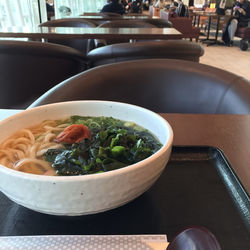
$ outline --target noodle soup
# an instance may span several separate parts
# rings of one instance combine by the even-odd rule
[[[118,207],[129,202],[142,194],[152,186],[164,170],[170,157],[173,139],[173,132],[168,122],[157,114],[144,108],[129,104],[109,101],[88,100],[57,103],[41,106],[23,111],[0,122],[0,139],[1,151],[0,156],[1,160],[0,169],[0,191],[13,201],[23,206],[42,213],[65,216],[75,216],[98,213]],[[48,175],[50,170],[55,170],[50,161],[55,158],[57,164],[61,158],[56,158],[53,150],[60,151],[63,147],[68,148],[64,155],[77,156],[79,150],[76,146],[86,144],[94,139],[97,132],[98,126],[94,123],[88,124],[81,121],[77,124],[78,116],[74,121],[70,121],[71,117],[76,114],[81,116],[104,117],[112,117],[124,121],[132,121],[136,124],[125,122],[121,130],[111,137],[107,143],[96,150],[90,150],[90,159],[94,159],[93,155],[99,154],[95,161],[83,163],[81,157],[76,160],[70,158],[69,163],[73,162],[78,167],[84,164],[85,170],[90,171],[89,166],[101,161],[106,168],[111,167],[116,169],[117,165],[111,165],[112,158],[110,154],[114,154],[117,163],[122,162],[123,153],[129,153],[124,144],[116,144],[120,139],[124,143],[123,138],[124,128],[133,129],[144,136],[145,129],[139,129],[138,124],[154,135],[150,135],[156,142],[157,146],[160,141],[159,150],[153,149],[154,154],[147,158],[127,167],[122,167],[114,171],[108,171],[102,174],[86,174],[74,176],[54,176]],[[47,170],[36,162],[20,166],[20,171],[12,170],[21,157],[45,161],[51,168]],[[72,137],[61,133],[73,124],[87,126],[91,131],[91,135],[83,128],[77,128],[81,133],[74,133]],[[142,140],[138,139],[134,147],[140,149],[137,153],[131,149],[128,159],[130,163],[134,156],[141,156],[140,152],[148,153],[146,147],[142,147]],[[30,164],[39,169],[40,174],[29,174],[23,171],[30,171]],[[81,141],[69,145],[63,141],[79,140]],[[104,132],[98,135],[102,140],[106,138],[106,133]],[[18,137],[19,132],[24,139],[25,143]],[[52,144],[48,145],[40,143],[39,140]],[[54,131],[47,132],[52,127]],[[5,166],[12,162],[9,168]],[[39,151],[40,157],[35,156]],[[9,148],[13,149],[11,154]],[[72,127],[67,130],[72,131]],[[33,143],[38,143],[35,147]]]
[[[66,175],[66,176],[91,174],[104,172],[125,167],[138,162],[150,156],[160,149],[161,145],[159,141],[147,130],[132,122],[128,122],[108,117],[94,117],[72,116],[64,120],[47,120],[36,126],[20,130],[0,145],[0,164],[19,171],[42,175]]]

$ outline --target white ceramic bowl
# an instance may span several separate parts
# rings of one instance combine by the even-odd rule
[[[71,115],[94,116],[110,116],[127,121],[132,121],[142,126],[152,132],[159,140],[163,146],[160,150],[148,158],[135,164],[120,169],[98,174],[79,176],[46,176],[30,174],[10,169],[0,165],[0,190],[13,201],[23,206],[39,212],[56,215],[80,215],[96,213],[108,210],[122,205],[134,199],[146,191],[157,179],[165,168],[170,156],[173,138],[173,133],[171,128],[167,121],[155,113],[146,109],[136,106],[124,103],[104,101],[75,101],[46,105],[24,111],[6,119],[0,123],[0,143],[4,140],[20,129],[28,127],[39,123],[47,119],[60,119],[68,117]]]

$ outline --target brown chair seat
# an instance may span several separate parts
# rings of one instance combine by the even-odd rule
[[[87,58],[89,59],[90,67],[93,67],[105,64],[124,61],[139,59],[165,58],[172,59],[181,59],[186,60],[195,61],[199,62],[199,58],[204,54],[204,49],[200,44],[188,41],[182,40],[166,40],[161,41],[151,41],[131,43],[124,43],[108,45],[103,47],[97,48],[93,50],[88,53]]]
[[[238,37],[246,39],[244,38],[250,38],[250,27],[239,27],[239,29],[238,27],[235,35]]]
[[[240,42],[240,49],[244,51],[248,49],[248,45],[250,41],[250,27],[241,27],[237,28],[235,35],[236,36],[240,38],[242,38],[242,40]]]
[[[198,27],[193,27],[192,24],[192,19],[187,17],[169,17],[169,21],[172,23],[173,27],[183,34],[183,38],[190,38],[192,41],[193,37],[197,42],[200,34],[200,28]]]
[[[219,114],[250,114],[250,83],[246,79],[226,71],[211,66],[189,61],[169,59],[145,59],[109,64],[93,68],[77,75],[59,84],[46,93],[33,103],[30,107],[51,103],[75,100],[105,100],[125,102],[141,106],[160,113],[190,113]]]

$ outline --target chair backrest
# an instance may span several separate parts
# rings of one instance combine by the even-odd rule
[[[191,29],[193,28],[192,25],[192,19],[188,17],[170,17],[169,20],[172,24],[175,29],[180,30],[183,32],[187,32]]]
[[[104,16],[115,17],[122,17],[122,15],[118,13],[112,12],[104,12],[100,13],[106,15]]]
[[[25,108],[33,101],[45,92],[62,81],[76,74],[85,70],[87,66],[87,60],[81,53],[74,49],[65,46],[54,44],[38,42],[17,41],[3,40],[0,43],[0,108]]]
[[[60,19],[57,19],[45,22],[40,24],[39,26],[42,27],[88,27],[93,28],[98,26],[98,24],[92,21],[81,18],[64,18]],[[84,54],[87,54],[91,49],[95,48],[93,39],[49,39],[48,42],[59,44],[67,46],[74,48],[78,50]]]
[[[199,62],[199,58],[204,54],[204,49],[200,44],[184,40],[164,40],[160,41],[150,41],[131,43],[126,43],[114,44],[101,47],[93,50],[89,52],[87,56],[89,60],[90,67],[94,67],[110,63],[132,60],[139,59],[167,58],[170,59],[181,59],[186,60],[195,61]]]
[[[178,30],[178,31],[182,33],[183,37],[188,38],[196,38],[196,41],[198,41],[198,38],[200,34],[200,28],[198,27],[193,27],[192,24],[192,18],[186,17],[170,17],[169,20],[172,24],[174,28]]]
[[[151,18],[151,16],[146,14],[140,13],[127,13],[122,16],[129,16],[140,17],[147,18]]]
[[[122,15],[118,13],[112,12],[85,12],[79,16],[97,16],[112,17],[122,17]]]
[[[154,19],[155,18],[151,18],[147,19],[144,19],[143,21],[153,25],[159,28],[169,28],[173,27],[171,22],[165,19],[160,18]]]
[[[78,100],[107,100],[125,102],[141,106],[152,110],[156,112],[177,113],[197,113],[246,114],[250,114],[250,83],[243,78],[229,72],[210,66],[188,61],[169,59],[145,59],[111,64],[95,67],[69,79],[56,86],[42,96],[35,102],[30,107],[38,106],[44,104],[63,101]]]
[[[133,19],[131,20],[126,19],[122,20],[113,20],[107,21],[104,23],[98,26],[98,27],[109,28],[117,28],[121,27],[126,28],[154,28],[158,26],[152,24],[148,24],[150,23],[144,21],[144,19],[142,20]],[[147,20],[146,18],[145,20]]]
[[[125,20],[114,20],[108,21],[99,25],[98,27],[107,28],[155,28],[158,27],[154,25],[143,21],[141,19],[140,21],[136,20],[127,20],[123,19]],[[104,43],[106,45],[118,43],[129,42],[129,39],[105,39],[105,42],[101,42]],[[99,44],[101,43],[100,41]]]

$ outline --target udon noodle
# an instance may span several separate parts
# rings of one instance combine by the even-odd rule
[[[56,175],[55,171],[48,162],[42,159],[42,155],[49,149],[53,149],[62,147],[62,144],[54,142],[55,137],[69,125],[66,121],[58,123],[57,121],[47,120],[36,126],[31,127],[27,129],[22,129],[6,140],[0,145],[0,164],[12,169],[18,170],[24,172],[43,175]]]
[[[132,122],[123,121],[112,117],[94,117],[88,116],[84,117],[76,115],[63,120],[47,120],[38,125],[28,128],[21,129],[13,135],[1,143],[0,148],[0,164],[12,169],[24,172],[41,175],[51,175],[68,176],[92,174],[101,173],[125,167],[138,162],[154,154],[161,146],[158,140],[148,131],[142,127]]]

